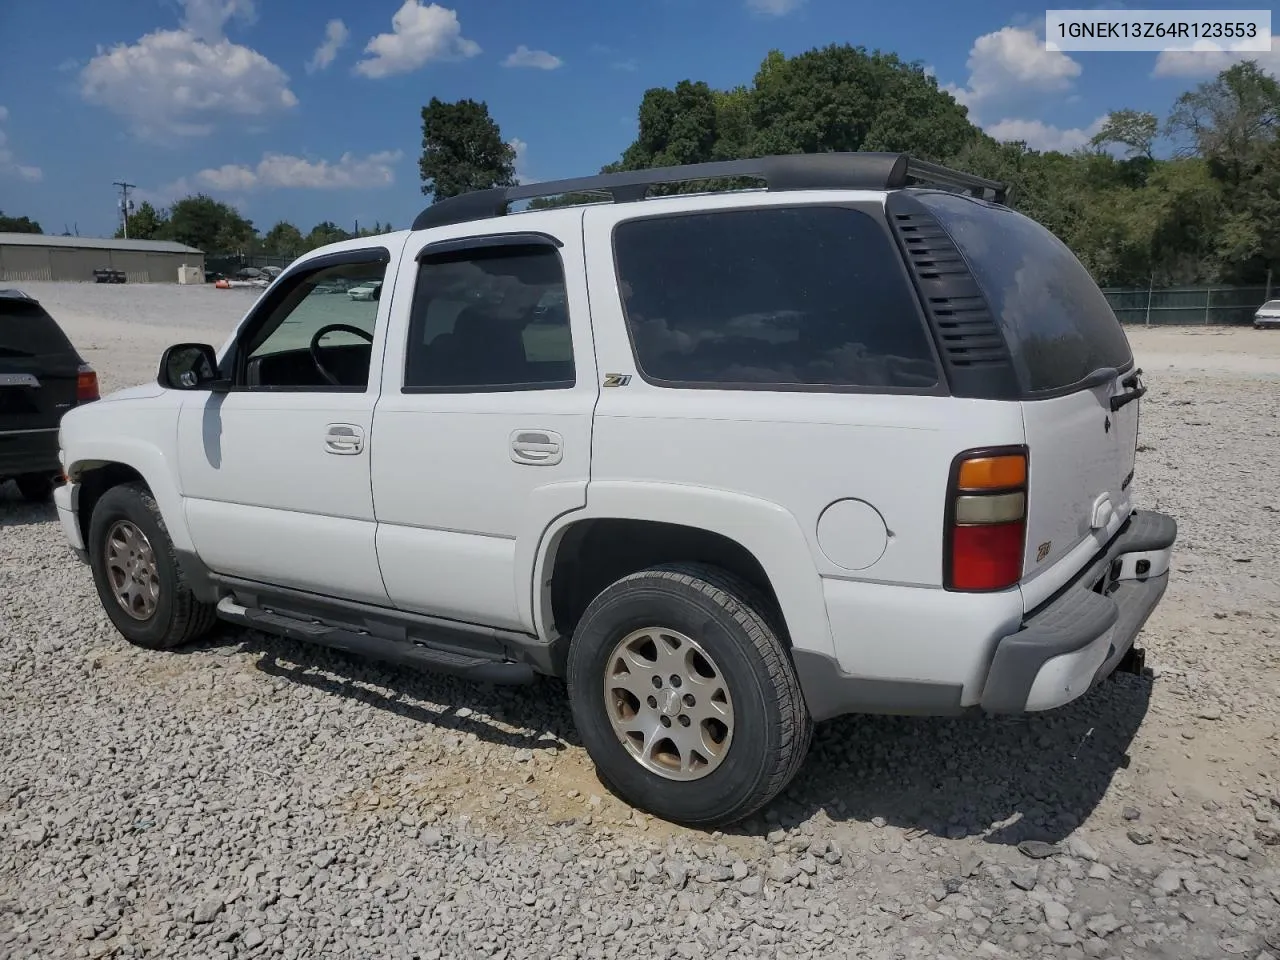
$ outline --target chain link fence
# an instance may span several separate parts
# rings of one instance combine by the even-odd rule
[[[1146,288],[1108,288],[1103,291],[1120,321],[1125,324],[1146,325],[1251,325],[1256,310],[1276,292],[1268,285],[1252,287],[1205,286],[1156,289]]]

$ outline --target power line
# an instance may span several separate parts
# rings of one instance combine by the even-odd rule
[[[121,215],[123,234],[124,238],[128,239],[127,224],[127,219],[131,208],[128,193],[130,189],[134,189],[137,185],[121,181],[116,181],[112,183],[121,189],[120,211]]]

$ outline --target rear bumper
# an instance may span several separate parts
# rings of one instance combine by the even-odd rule
[[[1102,553],[1063,591],[1025,619],[1020,629],[998,641],[980,700],[982,710],[993,713],[1017,713],[1050,709],[1072,701],[1115,670],[1167,588],[1171,551],[1178,532],[1175,519],[1157,512],[1137,511]]]
[[[58,427],[47,429],[0,431],[0,478],[29,473],[49,472],[54,473],[60,470],[58,455]]]

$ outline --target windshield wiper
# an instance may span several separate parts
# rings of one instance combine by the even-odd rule
[[[1137,368],[1122,380],[1122,385],[1128,389],[1123,393],[1110,398],[1110,408],[1112,412],[1116,412],[1128,404],[1141,398],[1147,391],[1147,387],[1142,384],[1141,377],[1142,372],[1141,368]]]

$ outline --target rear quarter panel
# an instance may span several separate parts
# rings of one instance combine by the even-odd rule
[[[793,582],[797,606],[816,594],[822,617],[822,578],[869,584],[899,585],[942,593],[943,530],[947,480],[954,456],[967,448],[1023,443],[1025,433],[1018,403],[917,395],[752,389],[674,388],[649,384],[639,375],[626,326],[613,263],[612,227],[620,215],[606,206],[589,211],[585,220],[588,272],[598,365],[603,378],[615,373],[630,377],[625,386],[602,389],[596,413],[588,512],[593,509],[593,490],[621,483],[644,483],[651,491],[663,488],[726,492],[744,513],[738,525],[751,525],[751,504],[768,504],[794,518],[791,536],[801,538],[780,575]],[[830,622],[808,637],[794,628],[795,621],[809,622],[809,610],[790,609],[781,589],[777,590],[795,647],[831,652]],[[859,500],[850,522],[828,523],[822,518],[834,504]],[[785,554],[783,545],[765,540],[755,553],[773,580],[770,558]],[[697,200],[710,209],[742,200],[720,197]],[[709,516],[690,511],[685,523],[706,526]],[[893,636],[864,637],[866,642],[892,642]]]

